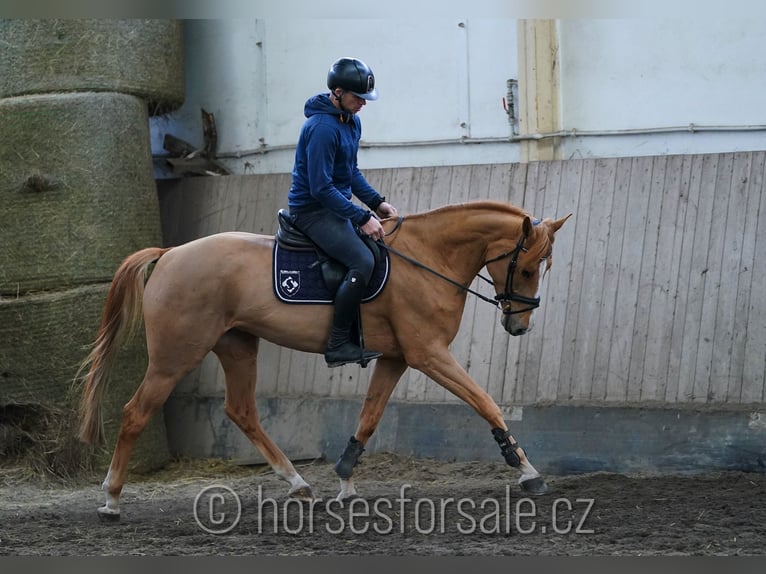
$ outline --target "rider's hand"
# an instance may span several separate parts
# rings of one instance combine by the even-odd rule
[[[375,217],[371,217],[365,224],[361,226],[361,230],[366,234],[376,240],[383,238],[384,234],[384,230],[379,220]]]
[[[395,207],[388,203],[384,201],[378,207],[376,212],[379,217],[383,218],[394,217],[398,216],[398,213]]]

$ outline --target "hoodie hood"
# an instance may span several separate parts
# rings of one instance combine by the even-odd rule
[[[369,207],[377,207],[383,199],[366,180],[357,167],[357,155],[361,134],[361,121],[357,115],[343,112],[332,104],[329,93],[320,93],[309,98],[305,103],[304,112],[307,118],[301,130],[296,148],[293,172],[293,181],[288,197],[288,204],[292,214],[327,209],[361,227],[369,218],[371,213],[352,201],[352,195]]]
[[[348,114],[337,108],[332,103],[328,93],[322,93],[311,97],[306,102],[304,108],[304,115],[308,118],[317,114],[328,114],[337,116],[348,115]]]

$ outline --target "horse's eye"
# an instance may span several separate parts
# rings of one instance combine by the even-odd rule
[[[529,279],[532,277],[532,273],[526,270],[522,270],[521,274],[523,278],[528,279]]]

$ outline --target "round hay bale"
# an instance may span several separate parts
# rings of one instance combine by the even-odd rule
[[[15,425],[28,435],[33,427],[37,436],[51,444],[47,449],[52,457],[59,450],[66,453],[73,463],[77,463],[76,451],[86,452],[90,450],[76,439],[78,428],[78,414],[81,386],[74,383],[74,378],[96,335],[109,286],[101,284],[13,299],[0,299],[0,407],[15,405],[14,411],[24,413],[25,424]],[[118,353],[104,397],[104,416],[107,444],[103,452],[96,453],[98,462],[108,463],[118,431],[124,405],[135,391],[143,378],[147,365],[144,337],[138,337]],[[133,470],[148,471],[161,467],[170,459],[162,412],[157,412],[138,441],[130,463]],[[59,468],[67,462],[59,460]]]
[[[148,117],[144,104],[134,96],[108,92],[27,96],[0,100],[0,125],[4,126],[0,143],[0,295],[16,295],[31,291],[110,281],[117,267],[124,257],[141,248],[160,244],[162,239],[158,201],[150,154]]]
[[[6,19],[0,22],[0,98],[40,93],[102,91],[132,94],[148,101],[151,113],[165,113],[177,108],[183,103],[184,93],[183,34],[181,21],[175,20],[59,19]]]

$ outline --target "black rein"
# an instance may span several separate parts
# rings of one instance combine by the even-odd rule
[[[540,297],[527,297],[513,292],[513,279],[517,265],[519,255],[522,251],[526,251],[524,244],[526,236],[522,234],[515,248],[511,251],[503,253],[484,262],[483,267],[489,264],[511,256],[508,268],[504,292],[492,298],[487,297],[464,284],[460,283],[386,244],[381,240],[377,241],[378,245],[415,266],[431,273],[443,280],[457,287],[461,290],[472,294],[496,307],[500,307],[504,315],[515,314],[537,309],[540,305]],[[502,303],[518,302],[528,305],[528,307],[515,311],[510,310],[510,305],[502,306]],[[402,224],[404,217],[400,216],[394,228],[386,236],[393,234]],[[491,280],[478,273],[477,277],[490,284],[494,284]]]

